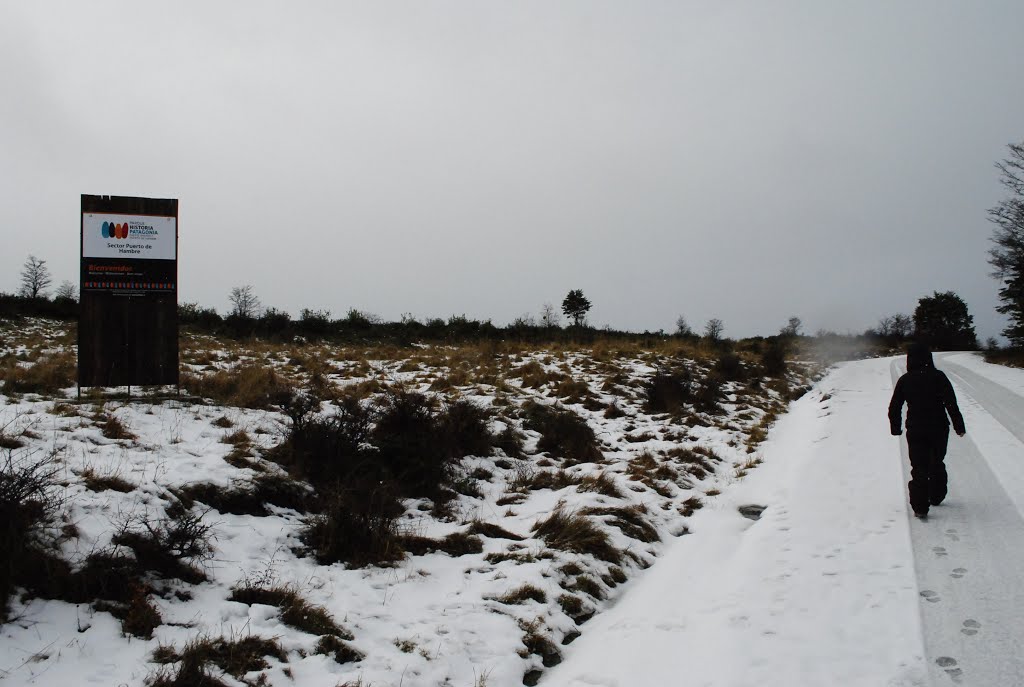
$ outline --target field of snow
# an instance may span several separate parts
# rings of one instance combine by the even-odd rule
[[[665,568],[664,559],[707,512],[709,528],[744,529],[751,520],[722,523],[712,515],[735,511],[735,495],[761,470],[761,439],[802,379],[766,380],[746,361],[725,384],[718,411],[689,407],[675,415],[647,412],[644,387],[659,368],[685,366],[699,381],[715,361],[686,350],[641,350],[635,346],[539,351],[492,347],[355,350],[324,346],[228,345],[211,338],[195,337],[182,353],[192,383],[248,367],[272,370],[300,385],[313,379],[368,400],[391,385],[445,398],[460,397],[490,409],[493,432],[516,428],[525,439],[523,456],[468,455],[459,463],[458,493],[442,512],[423,499],[406,499],[401,532],[435,539],[470,533],[480,540],[479,550],[410,554],[391,566],[319,565],[299,540],[308,514],[271,504],[261,515],[233,514],[181,499],[182,492],[201,484],[226,493],[284,471],[265,456],[288,433],[288,419],[279,412],[187,400],[142,401],[92,397],[75,403],[73,387],[54,394],[12,393],[7,386],[0,397],[0,429],[11,441],[4,453],[12,463],[52,455],[62,507],[49,535],[75,571],[101,554],[133,555],[119,537],[166,524],[177,507],[209,532],[212,550],[192,560],[204,580],[148,579],[138,595],[160,615],[151,638],[131,635],[111,604],[65,601],[24,593],[11,597],[8,622],[0,627],[0,681],[10,684],[172,684],[182,648],[201,640],[261,638],[275,644],[257,664],[226,672],[212,663],[205,668],[222,684],[337,686],[450,685],[502,687],[546,680],[547,669],[577,652],[573,639],[590,634],[626,589],[640,589]],[[564,406],[584,418],[599,440],[599,458],[580,462],[538,450],[539,433],[525,428],[521,410],[527,401]],[[67,334],[50,322],[0,329],[0,354],[9,365],[25,369],[73,350]],[[329,636],[298,629],[279,604],[231,600],[241,588],[289,589],[332,620],[338,631]],[[560,508],[593,524],[611,546],[609,555],[582,553],[539,534],[535,526]],[[734,579],[708,550],[704,575]],[[682,587],[675,596],[706,599],[706,589]],[[819,408],[820,390],[799,408]],[[782,514],[770,509],[764,520],[777,521]],[[738,602],[725,617],[743,615]]]

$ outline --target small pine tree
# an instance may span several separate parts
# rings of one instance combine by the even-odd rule
[[[571,290],[564,299],[562,305],[562,310],[566,317],[572,319],[575,326],[582,326],[585,321],[587,313],[591,307],[591,302],[586,298],[581,290]]]

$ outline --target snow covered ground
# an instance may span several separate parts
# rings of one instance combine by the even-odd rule
[[[968,426],[967,438],[950,440],[951,497],[924,523],[908,517],[905,442],[889,435],[885,411],[900,358],[841,363],[783,415],[754,453],[747,453],[750,438],[782,401],[768,388],[756,400],[733,384],[723,417],[692,417],[683,426],[643,411],[641,398],[626,391],[656,369],[652,357],[617,358],[561,353],[511,357],[504,388],[465,384],[458,391],[499,409],[500,401],[552,400],[555,386],[528,387],[515,373],[530,364],[586,382],[594,410],[570,404],[601,436],[604,462],[565,466],[536,451],[537,434],[527,432],[527,459],[507,468],[501,456],[467,458],[463,468],[492,476],[477,480],[478,496],[459,496],[453,518],[436,520],[410,504],[403,527],[424,536],[443,537],[477,520],[500,525],[523,541],[484,537],[482,552],[456,556],[440,553],[410,556],[394,567],[323,566],[297,552],[303,514],[279,507],[264,517],[207,512],[203,517],[215,530],[215,555],[203,565],[208,580],[153,599],[164,619],[151,640],[126,637],[114,616],[87,604],[26,598],[12,603],[13,621],[0,627],[0,684],[143,685],[157,673],[153,651],[204,636],[276,638],[287,655],[239,678],[219,674],[224,684],[508,687],[538,680],[541,687],[681,685],[727,687],[1024,685],[1024,664],[1016,649],[1022,627],[1024,547],[1022,444],[1024,372],[986,364],[971,353],[938,356],[954,382]],[[173,488],[204,481],[228,488],[258,474],[230,456],[229,434],[244,428],[258,454],[278,442],[286,420],[278,413],[182,403],[85,405],[77,412],[26,395],[15,401],[0,396],[2,422],[28,426],[31,446],[60,448],[71,535],[62,539],[63,552],[72,562],[109,545],[118,524],[142,514],[165,512]],[[637,507],[654,529],[658,541],[640,541],[610,516],[590,515],[626,555],[620,565],[548,547],[531,529],[561,502],[571,509]],[[227,600],[233,586],[267,578],[293,588],[344,626],[362,659],[346,663],[316,652],[318,638],[286,624],[278,607]],[[399,360],[377,360],[371,366],[340,359],[328,361],[339,385],[361,383],[384,376],[426,389],[437,384],[436,369]],[[646,454],[671,467],[670,451],[680,446],[717,455],[708,474],[690,474],[676,464],[676,478],[643,479]],[[511,486],[542,470],[563,471],[572,482],[517,492]],[[137,488],[129,492],[87,489],[85,474],[121,477]],[[621,489],[620,497],[586,490],[580,480],[602,474]],[[136,438],[107,439],[101,421],[113,414]],[[559,598],[573,596],[593,618],[575,623]],[[525,647],[531,636],[548,640],[563,661]],[[210,369],[238,364],[238,354],[213,353]],[[527,585],[541,593],[514,603],[502,597]],[[251,354],[263,364],[284,365],[281,351]],[[625,413],[619,418],[596,409],[614,400]],[[500,409],[497,425],[516,420]]]
[[[356,568],[320,564],[303,552],[299,537],[306,515],[278,506],[257,517],[191,506],[213,533],[213,555],[200,563],[207,580],[195,583],[155,580],[148,598],[162,617],[151,639],[128,636],[106,607],[19,595],[11,601],[11,621],[0,627],[0,680],[12,684],[57,685],[76,683],[143,685],[161,673],[153,652],[179,650],[198,637],[232,639],[258,637],[278,642],[283,658],[266,658],[266,666],[231,676],[210,667],[223,683],[319,686],[466,685],[494,687],[536,681],[586,625],[585,618],[604,609],[686,529],[693,513],[734,487],[758,462],[755,437],[786,404],[771,384],[726,383],[721,413],[689,410],[683,419],[645,412],[643,385],[661,364],[686,364],[700,379],[709,361],[667,360],[663,353],[600,351],[513,352],[436,350],[370,360],[363,353],[319,347],[301,353],[271,346],[227,351],[211,339],[183,356],[192,372],[209,375],[251,364],[299,377],[314,366],[332,383],[345,387],[395,382],[425,393],[439,387],[493,408],[495,432],[510,424],[524,429],[526,457],[470,456],[461,462],[463,488],[447,517],[435,517],[427,504],[407,501],[402,532],[434,538],[466,533],[476,522],[501,527],[510,535],[481,534],[482,551],[410,555],[394,566]],[[127,526],[165,522],[182,488],[206,483],[224,492],[281,469],[261,456],[280,441],[288,422],[280,413],[177,401],[64,403],[27,394],[0,398],[0,427],[25,444],[14,456],[56,454],[64,515],[55,532],[66,560],[83,567],[96,552],[127,553],[113,538]],[[600,439],[600,460],[574,463],[538,451],[539,434],[524,428],[519,409],[528,400],[551,403],[557,399],[587,421]],[[291,588],[342,625],[354,657],[319,652],[320,637],[286,622],[278,606],[231,601],[232,590],[253,583]],[[614,548],[611,560],[550,545],[533,528],[561,505],[596,525]],[[23,332],[5,335],[21,366],[70,345],[61,333],[26,328],[30,339],[48,336],[49,344],[13,344]],[[108,437],[111,419],[126,432]],[[238,455],[237,433],[244,433],[245,455]]]
[[[975,354],[939,355],[938,364],[953,380],[969,431],[964,440],[952,436],[948,456],[951,496],[923,522],[910,518],[903,488],[909,472],[904,439],[889,437],[885,411],[902,358],[843,363],[793,406],[763,447],[765,464],[692,520],[694,534],[677,541],[642,581],[634,585],[616,606],[600,616],[541,685],[573,687],[671,684],[724,687],[848,685],[1024,685],[1024,661],[1018,646],[1024,634],[1024,522],[1020,503],[1022,439],[1015,421],[1024,416],[1024,371],[986,364]],[[746,520],[738,509],[751,503],[766,507],[759,521]]]

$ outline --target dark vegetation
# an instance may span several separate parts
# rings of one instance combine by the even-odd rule
[[[652,414],[667,413],[676,417],[684,415],[692,407],[695,411],[715,414],[721,411],[720,401],[724,398],[723,379],[717,372],[713,371],[703,376],[699,382],[695,382],[693,373],[683,366],[658,370],[644,385],[645,403],[645,411]]]
[[[165,664],[178,663],[177,669],[163,669],[146,682],[152,687],[226,687],[227,683],[215,676],[211,671],[211,666],[239,680],[248,673],[268,669],[268,657],[287,663],[287,655],[277,640],[251,636],[234,639],[199,637],[188,642],[179,653],[172,647],[162,646],[153,653],[154,662]]]
[[[467,455],[489,456],[501,441],[489,428],[491,412],[465,399],[442,403],[422,394],[395,389],[365,403],[353,397],[336,398],[329,413],[313,412],[321,403],[309,401],[310,392],[295,392],[281,405],[293,421],[287,437],[268,455],[299,479],[306,480],[314,486],[315,496],[309,503],[314,511],[302,536],[305,543],[321,563],[342,562],[357,566],[401,560],[406,552],[415,554],[436,551],[457,555],[483,550],[480,540],[471,534],[456,533],[439,540],[399,533],[396,519],[404,512],[402,498],[424,498],[433,501],[435,513],[443,515],[445,506],[455,495],[458,463]]]
[[[590,462],[601,462],[603,458],[596,436],[586,420],[570,409],[555,405],[547,405],[529,400],[522,408],[525,428],[541,433],[537,447],[538,451],[547,453],[551,457],[563,459],[568,465]]]
[[[622,561],[622,553],[612,545],[607,534],[593,523],[588,517],[581,513],[568,511],[560,505],[548,518],[538,521],[533,528],[537,536],[545,541],[552,548],[575,553],[589,554],[600,560],[616,564]]]
[[[121,620],[124,634],[148,638],[161,622],[159,611],[152,601],[152,595],[166,590],[161,581],[178,580],[193,584],[205,580],[205,575],[199,567],[211,552],[212,529],[200,515],[177,504],[171,507],[166,517],[126,522],[114,537],[112,549],[92,551],[76,570],[60,556],[56,532],[61,490],[58,479],[61,474],[55,454],[41,454],[8,441],[0,452],[0,620],[6,620],[12,593],[20,586],[28,595],[60,599],[73,603],[93,603],[98,610],[108,611]],[[117,488],[122,485],[114,478],[94,478],[91,488]]]
[[[328,635],[347,640],[353,640],[352,633],[338,625],[327,611],[306,601],[294,588],[286,585],[264,584],[247,580],[241,585],[232,589],[229,600],[247,604],[262,604],[279,608],[281,622],[300,631],[319,636]]]
[[[384,322],[373,316],[351,309],[344,317],[334,318],[329,312],[303,309],[298,318],[276,308],[267,308],[258,316],[220,315],[216,310],[193,303],[183,303],[179,305],[178,322],[185,330],[197,333],[240,339],[258,338],[266,341],[289,342],[297,340],[331,342],[341,344],[384,344],[407,346],[415,342],[440,343],[516,342],[527,345],[592,344],[605,340],[649,348],[672,342],[696,344],[702,339],[691,333],[668,333],[664,331],[633,332],[606,327],[598,329],[583,324],[563,327],[550,323],[535,323],[529,318],[521,318],[505,326],[497,326],[489,320],[477,320],[461,315],[420,320],[408,316],[397,322]],[[0,293],[0,319],[40,317],[70,322],[78,319],[79,307],[77,300],[65,298],[32,298]],[[838,334],[822,331],[815,338],[828,338],[845,342],[848,348],[869,352],[892,344],[873,329],[860,334]],[[734,343],[727,339],[718,339],[713,346],[726,348]],[[743,341],[756,346],[765,337],[754,337]]]
[[[59,470],[52,455],[43,455],[18,447],[14,438],[8,437],[7,448],[0,449],[0,620],[6,620],[9,598],[15,586],[30,580],[37,567],[34,563],[51,547],[47,538],[46,527],[52,522],[60,504],[57,480]]]

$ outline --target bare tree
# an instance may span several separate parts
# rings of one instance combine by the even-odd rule
[[[711,341],[715,342],[720,340],[723,332],[724,332],[724,324],[720,318],[711,318],[705,326],[705,336]]]
[[[514,328],[533,328],[537,326],[537,322],[533,315],[529,313],[525,313],[515,318],[511,325]]]
[[[541,326],[552,328],[559,327],[561,324],[561,317],[559,312],[553,304],[549,303],[546,303],[542,306],[540,318]]]
[[[229,299],[232,305],[231,315],[237,316],[243,318],[254,318],[258,316],[261,306],[260,302],[251,285],[245,285],[232,288]]]
[[[780,329],[780,335],[787,337],[796,337],[799,333],[802,326],[802,322],[800,318],[796,316],[789,318],[787,325],[786,325]]]
[[[679,315],[676,321],[676,335],[681,336],[691,336],[693,333],[692,329],[683,315]]]
[[[52,281],[50,274],[45,261],[30,255],[24,264],[21,274],[21,287],[20,294],[25,297],[36,298],[44,296]]]
[[[877,331],[880,336],[885,337],[892,337],[898,339],[905,339],[910,335],[913,329],[913,321],[910,316],[903,314],[895,314],[882,318],[879,322]]]
[[[55,292],[55,299],[59,300],[62,299],[76,301],[78,300],[77,295],[77,288],[70,280],[64,280]]]

